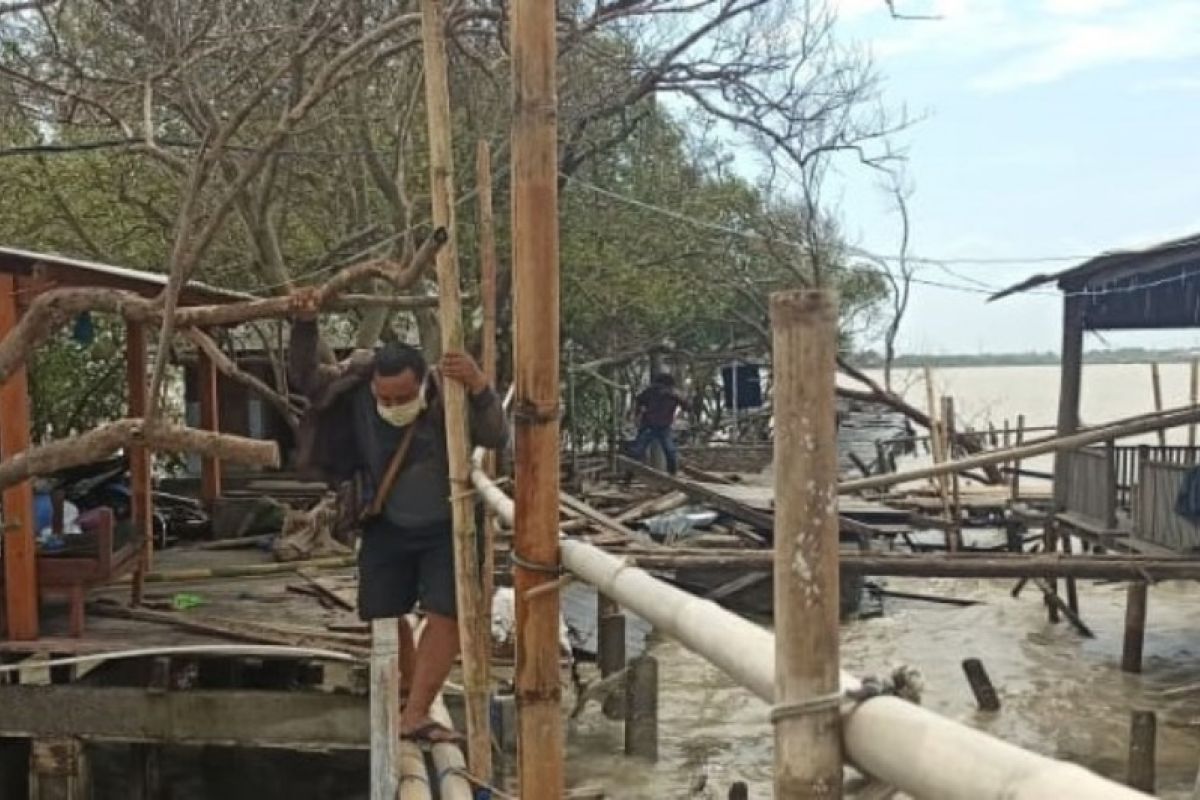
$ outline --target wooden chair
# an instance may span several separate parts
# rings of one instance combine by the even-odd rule
[[[67,598],[69,605],[69,628],[71,636],[80,637],[84,633],[86,592],[91,588],[108,583],[133,570],[137,563],[139,550],[137,542],[131,539],[119,548],[115,547],[115,518],[111,508],[92,509],[79,517],[79,524],[84,533],[68,537],[72,549],[63,553],[39,553],[37,560],[37,570],[39,594],[42,599],[50,597]],[[0,587],[3,587],[3,573],[0,569]]]

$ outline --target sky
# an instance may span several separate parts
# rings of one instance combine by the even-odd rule
[[[1200,231],[1200,0],[895,0],[898,12],[941,16],[935,21],[892,20],[884,0],[830,0],[839,15],[840,38],[869,49],[885,82],[885,98],[892,106],[902,105],[921,120],[899,137],[908,154],[907,172],[911,182],[912,254],[947,261],[919,269],[917,279],[962,286],[1007,287],[1033,274],[1058,271],[1101,251],[1146,245]],[[1061,302],[1051,285],[1041,293],[986,303],[986,294],[918,285],[900,335],[899,351],[923,354],[1059,350]],[[849,241],[882,254],[897,252],[899,229],[894,208],[873,177],[860,170],[843,170],[833,194]],[[1200,347],[1200,331],[1090,335],[1086,347]],[[972,264],[952,259],[1060,258],[1064,261]]]

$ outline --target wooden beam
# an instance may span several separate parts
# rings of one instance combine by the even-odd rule
[[[843,768],[840,702],[821,703],[824,698],[839,695],[839,601],[836,416],[835,396],[837,304],[831,292],[807,290],[775,293],[770,300],[775,372],[775,509],[774,522],[775,706],[770,717],[774,727],[774,796],[781,798],[841,798]],[[805,704],[818,704],[805,712],[799,708]]]
[[[3,562],[5,574],[5,598],[8,638],[16,640],[33,640],[39,636],[38,603],[39,599],[36,570],[36,537],[32,485],[28,479],[4,489],[3,495]],[[8,460],[30,449],[30,434],[31,424],[27,372],[23,366],[14,372],[0,388],[0,460]],[[18,325],[17,284],[13,275],[0,275],[0,340],[5,337]]]
[[[1187,425],[1200,419],[1200,407],[1185,406],[1158,413],[1138,415],[1062,436],[1056,435],[1035,440],[1021,446],[964,457],[934,466],[846,481],[839,484],[839,492],[858,492],[901,484],[955,471],[960,471],[1071,449],[1076,449],[1108,440],[1129,437],[1161,429]],[[1060,465],[1056,464],[1056,486],[1062,484]]]
[[[303,749],[367,749],[369,742],[368,702],[363,697],[323,692],[227,690],[195,690],[151,694],[144,689],[71,685],[29,686],[0,686],[0,737],[73,736],[88,740]]]
[[[219,432],[220,424],[219,385],[219,373],[212,359],[201,350],[198,354],[198,387],[200,407],[200,428],[215,433]],[[222,489],[222,468],[220,460],[214,457],[206,456],[201,461],[201,499],[210,510],[220,497]]]
[[[514,551],[519,560],[514,571],[516,603],[516,690],[519,714],[519,793],[523,800],[559,800],[564,794],[564,744],[558,650],[559,592],[540,589],[557,581],[560,460],[559,349],[560,327],[556,6],[543,0],[516,0],[510,5],[513,114],[511,143],[512,267],[514,299],[514,368],[516,428]]]
[[[647,482],[668,489],[680,491],[692,498],[741,521],[768,532],[774,529],[774,515],[769,512],[758,510],[693,481],[669,475],[625,456],[618,456],[618,462],[621,467],[630,471]]]
[[[468,754],[473,773],[485,782],[492,780],[492,753],[488,701],[489,693],[487,660],[490,656],[490,640],[485,640],[486,629],[479,623],[484,605],[482,598],[473,499],[470,480],[470,434],[468,425],[466,388],[454,381],[444,381],[442,387],[451,499],[458,627],[465,701]],[[450,238],[436,257],[442,353],[464,351],[464,338],[455,213],[454,170],[444,11],[441,0],[420,0],[429,149],[431,206],[434,225],[446,229]]]
[[[840,553],[841,570],[846,573],[879,576],[986,578],[1048,578],[1069,576],[1089,580],[1200,580],[1200,561],[1190,559],[1125,556],[1083,556],[982,554],[871,554],[845,551]],[[642,550],[630,548],[619,551],[621,555],[644,569],[726,569],[732,572],[766,568],[772,563],[770,551],[750,549],[700,549]]]
[[[132,602],[140,605],[144,577],[153,567],[153,513],[151,483],[151,454],[144,445],[136,444],[127,448],[130,462],[131,504],[133,535],[141,539],[141,553],[134,577]],[[148,403],[148,387],[146,331],[143,322],[126,322],[126,363],[127,409],[128,416],[139,418],[144,417]]]

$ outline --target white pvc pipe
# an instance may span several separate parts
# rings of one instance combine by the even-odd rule
[[[1131,800],[1148,796],[1103,778],[1079,766],[1032,753],[917,706],[891,697],[878,697],[848,707],[844,714],[844,745],[848,760],[867,774],[921,800],[1060,800],[1067,797],[1101,800]],[[563,537],[560,542],[562,564],[572,573],[726,672],[730,677],[768,703],[774,702],[774,638],[768,631],[710,602],[671,586],[593,546]],[[515,504],[478,469],[472,470],[473,485],[496,514],[511,524]],[[843,691],[860,687],[858,680],[842,672]]]

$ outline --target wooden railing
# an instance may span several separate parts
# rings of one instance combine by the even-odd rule
[[[1139,538],[1181,552],[1189,551],[1200,547],[1200,525],[1176,513],[1176,501],[1181,484],[1193,465],[1189,463],[1174,463],[1152,459],[1142,459],[1134,498],[1134,533]]]

